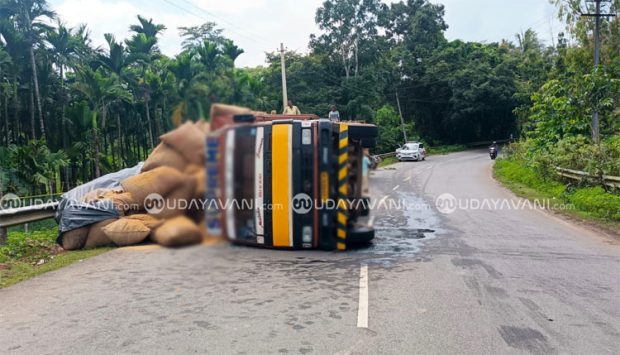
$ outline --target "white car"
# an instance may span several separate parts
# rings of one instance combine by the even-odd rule
[[[415,142],[408,142],[401,147],[396,150],[396,156],[399,161],[408,160],[414,160],[416,161],[425,160],[426,155],[426,151],[424,147],[423,143]]]

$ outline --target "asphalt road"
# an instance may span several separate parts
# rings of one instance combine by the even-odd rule
[[[374,190],[376,239],[372,247],[348,252],[285,252],[253,249],[218,243],[177,250],[148,246],[119,249],[0,291],[0,353],[197,353],[232,354],[276,353],[286,354],[329,353],[345,354],[364,353],[576,353],[619,353],[620,334],[620,246],[616,241],[525,205],[491,178],[491,162],[484,152],[466,152],[428,158],[425,162],[401,163],[373,172],[371,183]],[[458,208],[447,215],[438,211],[434,203],[439,196],[446,202],[446,192],[454,196]],[[449,213],[454,205],[441,204],[441,210]]]

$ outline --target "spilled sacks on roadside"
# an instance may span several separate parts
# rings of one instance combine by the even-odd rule
[[[63,195],[56,217],[59,227],[58,244],[67,250],[71,250],[109,246],[127,246],[152,241],[165,246],[174,247],[200,243],[204,237],[204,228],[198,228],[204,219],[203,203],[205,171],[204,160],[206,135],[209,131],[210,125],[205,121],[192,122],[188,121],[176,129],[161,136],[159,143],[145,161],[131,168],[105,175],[90,182],[77,187]]]

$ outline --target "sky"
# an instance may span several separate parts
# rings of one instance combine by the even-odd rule
[[[177,28],[181,26],[196,26],[208,21],[216,22],[224,31],[225,36],[234,40],[245,52],[235,61],[238,67],[265,65],[265,52],[274,52],[283,43],[288,50],[306,53],[310,34],[318,34],[319,30],[314,21],[315,12],[324,0],[49,0],[50,6],[66,24],[72,27],[84,23],[88,25],[94,45],[105,47],[104,33],[113,33],[119,40],[129,37],[129,25],[137,23],[138,14],[165,25],[167,29],[161,37],[159,46],[164,54],[172,56],[179,52],[181,40]],[[505,39],[514,40],[516,34],[530,27],[537,31],[542,39],[549,44],[562,27],[556,19],[556,9],[546,0],[430,0],[445,5],[445,20],[449,27],[445,34],[449,40],[458,39],[468,41],[495,42]]]

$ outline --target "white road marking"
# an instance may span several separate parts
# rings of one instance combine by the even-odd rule
[[[409,181],[409,180],[413,177],[410,176],[406,178],[402,181],[405,182]]]
[[[368,265],[360,265],[360,273],[359,296],[357,328],[368,328]]]
[[[394,191],[400,187],[400,185],[398,185],[394,187],[393,190]]]

